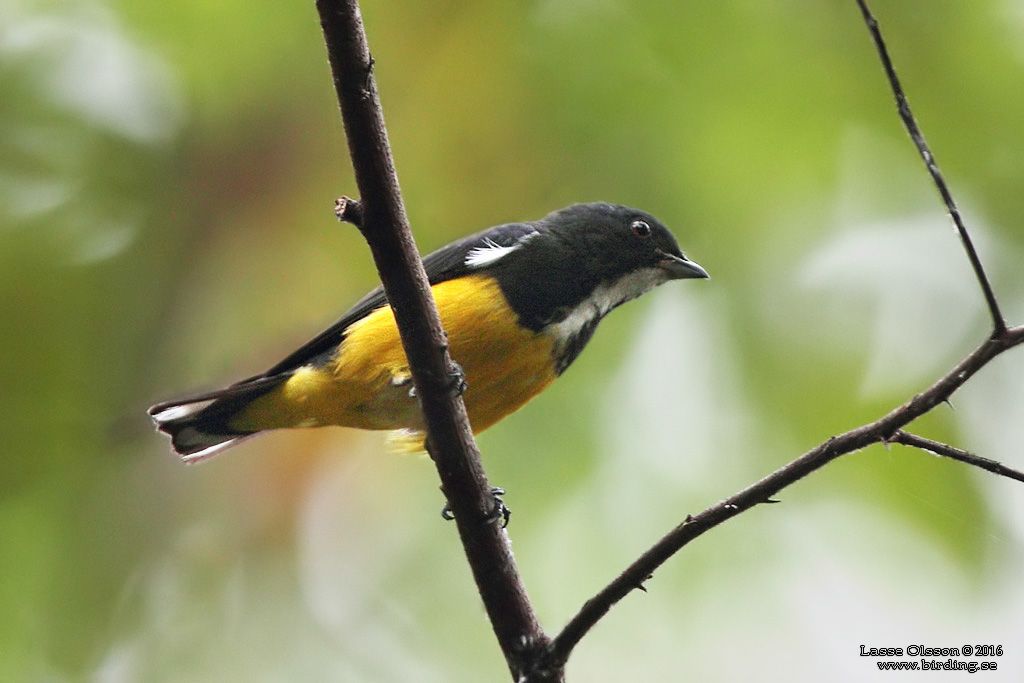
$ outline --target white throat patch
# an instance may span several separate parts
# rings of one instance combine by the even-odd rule
[[[651,267],[632,272],[611,283],[602,283],[592,293],[573,308],[564,319],[559,322],[548,325],[545,331],[555,337],[556,345],[564,344],[575,337],[586,328],[602,318],[615,307],[638,297],[669,279],[668,273],[662,269]]]

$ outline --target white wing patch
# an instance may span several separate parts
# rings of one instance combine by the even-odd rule
[[[521,236],[513,245],[503,246],[488,238],[484,240],[482,245],[470,250],[465,259],[465,265],[472,269],[480,268],[493,264],[519,248],[528,240],[538,234],[534,231]]]

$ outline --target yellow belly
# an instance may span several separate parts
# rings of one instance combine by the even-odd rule
[[[422,430],[422,416],[411,390],[408,368],[391,307],[379,308],[349,327],[336,360],[320,368],[302,367],[284,385],[257,399],[231,421],[232,427],[247,430],[335,425],[367,429],[393,429]],[[463,397],[474,433],[484,430],[528,402],[555,379],[551,337],[521,328],[493,277],[474,275],[436,284],[432,289],[450,345],[452,358],[463,367],[468,387]]]

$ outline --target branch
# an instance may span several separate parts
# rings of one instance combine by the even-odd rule
[[[695,516],[689,516],[677,527],[655,544],[617,578],[586,603],[552,642],[549,656],[554,663],[564,663],[583,636],[622,598],[645,581],[660,566],[694,538],[760,503],[773,502],[771,496],[833,460],[877,442],[896,441],[925,448],[1016,479],[1022,479],[1019,473],[996,462],[902,432],[903,427],[946,400],[978,370],[1003,351],[1024,342],[1024,327],[1008,329],[987,276],[955,202],[911,110],[889,55],[876,20],[864,0],[857,0],[894,94],[900,117],[924,162],[953,220],[987,302],[993,321],[993,331],[990,338],[930,388],[876,421],[834,437],[742,491]]]
[[[745,489],[694,516],[689,516],[654,545],[594,597],[587,602],[554,639],[549,654],[553,662],[564,663],[583,636],[619,601],[635,588],[639,587],[666,561],[691,541],[717,526],[760,503],[772,502],[773,495],[839,457],[876,443],[900,440],[901,428],[945,401],[979,370],[999,354],[1024,342],[1024,326],[1007,329],[1004,334],[986,341],[931,387],[876,421],[833,437]]]
[[[993,321],[993,336],[1000,336],[1006,329],[1006,322],[1001,312],[994,292],[953,197],[933,155],[914,117],[891,60],[877,21],[871,12],[865,0],[856,0],[860,8],[885,71],[896,101],[899,115],[927,168],[955,225],[972,267],[979,282]]]
[[[425,419],[428,451],[433,459],[490,621],[514,678],[548,646],[516,568],[506,533],[500,526],[489,521],[495,506],[461,398],[451,387],[454,370],[430,287],[405,215],[374,78],[373,67],[357,0],[316,0],[361,200],[357,206],[338,206],[339,216],[356,221],[369,245],[396,320]],[[562,680],[559,672],[542,680]]]
[[[932,387],[877,421],[830,439],[779,470],[730,498],[685,521],[651,548],[581,609],[552,643],[551,656],[555,662],[564,662],[580,639],[612,606],[649,577],[656,568],[696,537],[761,502],[768,502],[774,494],[838,457],[879,441],[896,441],[925,448],[1013,478],[1021,478],[1017,472],[992,461],[908,434],[901,428],[948,398],[969,378],[998,354],[1024,341],[1024,327],[1008,330],[990,283],[955,202],[910,108],[876,21],[864,0],[857,0],[877,50],[896,100],[900,117],[925,164],[954,222],[970,262],[981,287],[993,320],[993,336]]]
[[[900,444],[924,450],[935,455],[949,458],[984,469],[995,474],[1024,482],[1024,473],[1009,467],[1005,466],[998,462],[951,446],[947,444],[915,435],[899,429],[887,442]]]

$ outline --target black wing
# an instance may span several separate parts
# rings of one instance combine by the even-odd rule
[[[467,257],[473,250],[516,246],[524,236],[537,232],[536,228],[528,223],[514,223],[493,227],[449,244],[433,252],[424,258],[424,266],[431,286],[476,271],[485,271],[488,265],[472,266],[466,264]],[[382,287],[378,286],[362,298],[340,319],[268,370],[260,375],[244,380],[238,384],[291,371],[308,364],[326,361],[334,352],[344,338],[347,328],[387,302]]]

